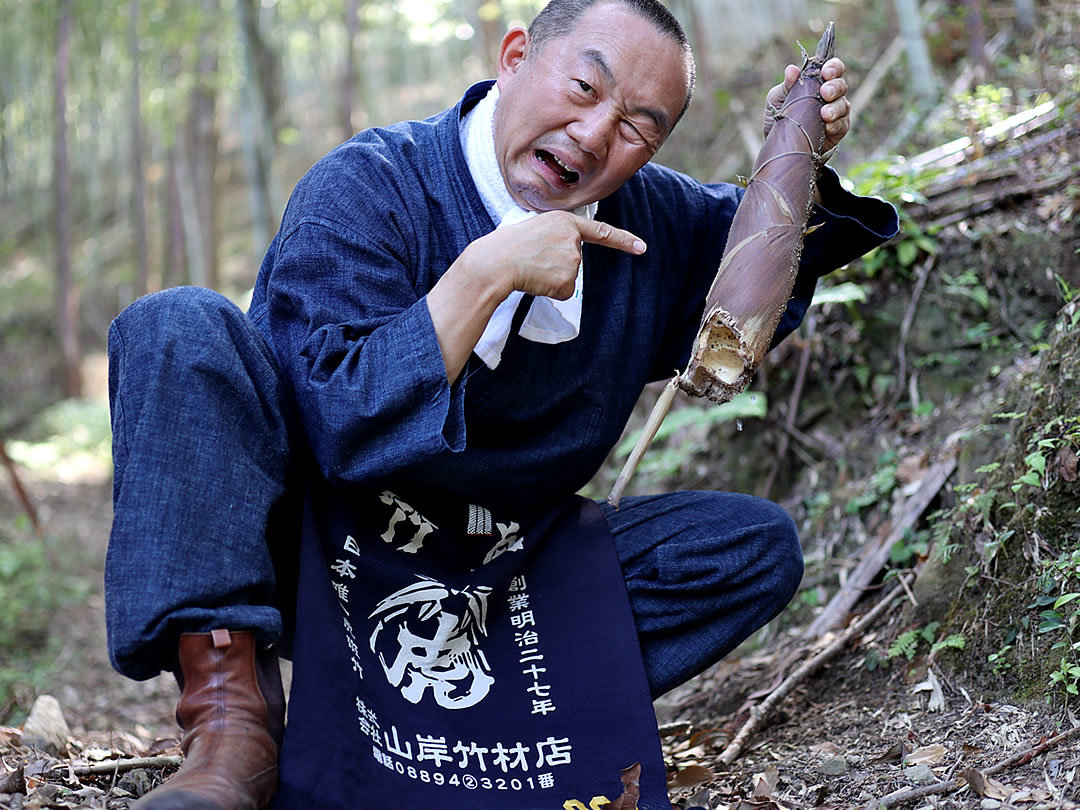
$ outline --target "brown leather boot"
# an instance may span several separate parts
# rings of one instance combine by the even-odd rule
[[[185,733],[180,748],[186,756],[181,771],[134,804],[131,810],[255,810],[268,804],[276,789],[278,753],[284,728],[284,699],[277,654],[271,650],[257,650],[253,632],[221,630],[204,633],[187,633],[180,636],[178,680],[182,690],[175,717]]]

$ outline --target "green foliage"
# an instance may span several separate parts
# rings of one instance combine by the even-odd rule
[[[1011,485],[1011,492],[1020,493],[1026,486],[1040,490],[1048,489],[1054,479],[1052,471],[1048,466],[1048,452],[1067,447],[1075,452],[1080,446],[1080,417],[1058,415],[1048,421],[1034,432],[1028,442],[1028,454],[1023,458],[1024,470]]]
[[[833,504],[833,500],[829,492],[823,491],[818,491],[807,497],[804,502],[807,512],[807,521],[812,525],[817,525],[825,516],[829,511]]]
[[[900,634],[886,652],[886,660],[902,657],[909,661],[913,659],[920,648],[930,645],[929,653],[931,657],[943,649],[964,649],[966,645],[966,638],[960,634],[953,634],[935,641],[935,636],[940,626],[940,622],[932,621],[922,628],[912,628]]]
[[[30,469],[41,471],[53,471],[60,467],[100,470],[107,467],[111,460],[111,427],[107,405],[97,400],[63,400],[48,408],[36,417],[28,432],[29,439],[8,442],[10,456]]]
[[[1080,589],[1080,547],[1045,563],[1038,584],[1042,593],[1028,605],[1028,609],[1038,611],[1037,633],[1055,638],[1050,649],[1061,654],[1057,666],[1049,675],[1050,685],[1066,698],[1080,694],[1080,640],[1076,640],[1077,629],[1080,624]]]
[[[1076,653],[1080,648],[1080,643],[1075,643],[1067,646],[1070,654],[1063,654],[1060,660],[1058,669],[1050,673],[1051,684],[1058,686],[1068,695],[1076,695],[1080,694],[1078,687],[1080,683],[1080,664],[1076,663]],[[1058,642],[1054,647],[1065,646],[1065,642]]]
[[[55,621],[57,611],[72,600],[87,593],[85,584],[70,577],[68,572],[58,570],[56,561],[50,558],[41,540],[20,539],[12,541],[0,533],[0,722],[4,722],[12,704],[16,702],[18,687],[32,687],[42,675],[48,662],[50,628]]]
[[[966,638],[961,634],[953,634],[933,643],[930,650],[930,655],[934,655],[941,650],[950,649],[966,649]]]
[[[653,480],[674,475],[697,453],[707,450],[710,445],[710,431],[718,425],[734,422],[738,430],[743,430],[743,419],[763,419],[767,413],[768,401],[764,394],[757,392],[743,392],[724,405],[717,406],[711,403],[691,404],[670,412],[658,430],[651,448],[642,461],[637,474],[644,480]],[[624,459],[632,450],[640,434],[640,429],[629,433],[612,452],[615,459]]]
[[[890,551],[890,563],[897,566],[904,565],[918,558],[925,558],[929,550],[930,530],[915,531],[909,527],[904,533],[903,537],[895,543]]]
[[[917,629],[911,629],[899,635],[887,651],[887,657],[889,660],[899,657],[903,657],[910,661],[914,656],[919,644],[920,634]]]
[[[1064,278],[1060,274],[1054,273],[1055,278],[1060,296],[1065,304],[1070,304],[1080,299],[1080,288],[1075,288]],[[1075,327],[1080,319],[1080,308],[1076,308],[1072,313],[1071,322],[1071,326]]]
[[[941,273],[941,277],[945,283],[942,289],[943,294],[964,298],[975,303],[981,311],[988,311],[990,307],[989,293],[984,282],[977,274],[974,269],[970,268],[953,277],[947,273]]]
[[[845,282],[831,286],[822,285],[815,293],[810,306],[838,303],[846,304],[867,301],[867,287],[851,282]]]
[[[742,392],[723,405],[717,406],[710,404],[700,406],[689,406],[672,411],[659,428],[654,439],[654,443],[660,443],[676,434],[685,428],[708,428],[715,425],[752,418],[764,418],[767,412],[767,398],[762,393]],[[632,450],[640,434],[639,430],[633,432],[621,441],[614,451],[617,458],[625,458]]]
[[[1012,664],[1007,655],[1013,650],[1013,644],[1005,644],[995,653],[988,655],[988,662],[992,665],[993,673],[1001,675],[1011,669]]]
[[[878,461],[878,468],[872,476],[863,491],[848,502],[846,508],[847,514],[855,514],[868,507],[887,499],[895,488],[898,465],[895,452],[890,451],[884,454]]]
[[[977,86],[972,92],[958,94],[955,98],[957,110],[957,121],[963,125],[967,131],[973,130],[980,131],[1002,121],[1013,114],[1013,91],[1007,87],[985,84]]]
[[[900,221],[900,234],[888,243],[869,252],[862,258],[860,265],[865,276],[872,279],[888,271],[906,273],[922,256],[938,254],[939,250],[935,230],[924,229],[911,215],[905,206],[926,203],[923,191],[938,174],[937,170],[910,171],[900,157],[887,160],[870,161],[855,166],[851,172],[853,191],[861,195],[876,195],[896,205]]]
[[[46,634],[49,616],[56,603],[57,590],[53,581],[54,576],[41,543],[19,543],[15,544],[0,544],[0,649],[10,650],[22,644],[40,643]]]

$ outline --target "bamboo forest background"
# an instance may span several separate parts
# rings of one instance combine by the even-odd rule
[[[491,76],[498,43],[506,27],[530,20],[544,0],[18,0],[0,0],[0,317],[9,336],[27,307],[53,300],[54,343],[62,349],[42,358],[41,379],[56,383],[39,387],[45,400],[82,393],[80,361],[88,346],[102,347],[108,322],[124,305],[147,291],[187,283],[215,287],[243,301],[295,180],[321,155],[360,128],[430,114],[454,102],[468,83]],[[699,59],[699,93],[690,114],[660,155],[661,161],[705,179],[733,180],[757,148],[762,94],[798,56],[795,41],[814,43],[826,20],[843,13],[853,22],[840,24],[841,52],[855,69],[869,67],[880,45],[895,36],[902,7],[917,8],[912,0],[850,5],[816,0],[672,0],[669,4],[687,27]],[[856,135],[849,137],[847,158],[871,150]],[[12,417],[0,396],[0,429],[10,429]],[[39,390],[34,381],[8,380],[22,391]],[[21,396],[20,415],[35,411]]]

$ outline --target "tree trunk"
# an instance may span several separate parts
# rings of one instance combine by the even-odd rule
[[[165,213],[163,220],[164,225],[163,288],[175,287],[183,283],[186,260],[186,248],[180,200],[178,157],[179,145],[173,144],[169,149],[167,155],[167,175],[163,190],[164,201],[161,208]]]
[[[979,75],[984,77],[988,74],[989,67],[986,57],[986,37],[982,4],[981,0],[965,0],[966,12],[966,24],[968,36],[968,57],[972,65],[976,67]]]
[[[696,76],[697,87],[706,88],[706,92],[701,93],[697,99],[697,103],[703,111],[704,120],[711,125],[715,124],[716,106],[716,98],[712,90],[712,75],[710,59],[711,50],[708,46],[709,41],[708,32],[703,16],[696,2],[691,2],[689,10],[690,31],[694,41],[694,48],[697,55]]]
[[[237,13],[245,67],[245,91],[246,123],[244,130],[244,148],[248,170],[248,182],[252,216],[252,230],[256,256],[261,256],[269,244],[272,225],[271,182],[271,168],[274,134],[270,110],[271,100],[270,85],[272,77],[267,70],[260,68],[268,49],[262,41],[257,22],[257,5],[255,0],[237,0],[235,6]]]
[[[931,101],[936,95],[936,83],[933,73],[929,53],[923,32],[923,27],[917,0],[894,0],[895,7],[902,35],[904,40],[912,89],[919,101]]]
[[[352,120],[354,104],[356,69],[356,39],[359,28],[358,23],[360,0],[346,0],[345,19],[346,36],[345,61],[344,73],[342,83],[341,106],[341,116],[340,123],[343,135],[343,139],[347,140],[356,132]]]
[[[474,25],[478,30],[485,65],[490,75],[494,76],[497,71],[497,64],[498,52],[504,28],[503,23],[503,14],[500,0],[474,0],[471,17]]]
[[[1018,27],[1025,33],[1030,33],[1034,30],[1035,24],[1035,13],[1033,0],[1015,0]]]
[[[190,111],[184,139],[176,151],[178,182],[186,238],[190,281],[196,285],[216,289],[220,284],[218,254],[219,237],[217,187],[215,182],[219,145],[216,117],[218,54],[219,41],[213,27],[220,23],[220,0],[202,0],[202,9],[210,30],[203,31],[203,44],[196,64]]]
[[[139,0],[132,0],[130,7],[130,28],[129,49],[132,71],[131,100],[131,166],[133,183],[132,190],[132,212],[135,242],[134,298],[139,298],[149,291],[149,254],[147,229],[145,177],[143,169],[143,132],[141,116],[141,105],[138,18]]]
[[[209,270],[206,264],[207,249],[206,240],[210,235],[203,230],[203,217],[199,207],[199,191],[197,185],[198,176],[192,155],[194,150],[187,141],[182,141],[177,150],[177,190],[180,203],[179,210],[187,249],[189,280],[193,285],[213,288],[209,281]]]
[[[7,125],[7,90],[0,79],[0,200],[7,201],[11,195],[12,178],[8,153],[9,149]]]
[[[71,22],[71,0],[60,0],[57,30],[54,95],[55,125],[53,167],[54,211],[55,225],[57,281],[56,293],[57,323],[62,353],[63,373],[63,390],[68,397],[82,396],[81,356],[78,334],[79,310],[79,294],[72,277],[71,252],[70,176],[66,138],[66,104]]]

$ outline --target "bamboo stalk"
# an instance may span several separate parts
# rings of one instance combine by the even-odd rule
[[[665,386],[647,420],[611,491],[607,500],[614,508],[618,509],[622,494],[625,488],[671,407],[675,394],[678,389],[678,375]]]

